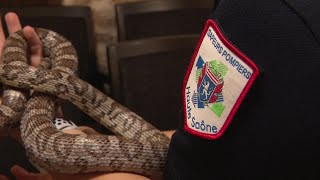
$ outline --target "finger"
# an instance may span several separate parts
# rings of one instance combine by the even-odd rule
[[[86,135],[86,133],[80,130],[76,129],[63,129],[65,130],[61,130],[65,133],[70,134],[85,135]]]
[[[17,165],[14,165],[11,169],[11,173],[15,176],[17,180],[36,180],[35,174],[31,173],[30,173],[23,168]]]
[[[2,51],[4,43],[5,43],[5,36],[2,24],[1,17],[0,15],[0,56],[1,56]],[[0,63],[1,65],[2,63],[2,61],[0,57]]]
[[[28,172],[23,168],[17,165],[15,165],[11,168],[11,172],[16,178],[16,179],[20,180],[18,179],[25,179],[29,174],[29,172]]]
[[[5,42],[5,36],[2,24],[1,15],[0,18],[0,42],[3,43]]]
[[[1,175],[0,176],[0,180],[9,180],[9,178],[5,177],[7,176]]]
[[[26,39],[30,47],[31,53],[31,65],[36,66],[38,66],[40,63],[43,56],[42,52],[42,43],[39,37],[33,28],[29,26],[27,26],[23,28],[23,32]]]
[[[90,127],[84,126],[81,126],[77,127],[77,129],[83,132],[88,135],[99,135],[99,133],[97,131]]]
[[[12,174],[15,176],[17,180],[53,180],[53,179],[49,174],[35,173],[31,173],[27,171],[23,168],[17,165],[14,165],[11,169]]]
[[[63,112],[61,106],[58,106],[57,110],[56,111],[56,116],[59,117],[63,117]],[[61,103],[60,102],[60,104],[61,104]]]
[[[12,34],[22,29],[19,18],[18,17],[15,13],[10,12],[5,15],[5,20],[8,28],[9,34]]]

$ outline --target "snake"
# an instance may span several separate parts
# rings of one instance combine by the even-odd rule
[[[3,64],[0,65],[0,82],[4,84],[3,100],[0,106],[0,128],[10,127],[15,123],[19,123],[23,145],[30,161],[47,170],[62,173],[71,174],[97,172],[126,172],[138,174],[149,177],[162,174],[165,165],[170,139],[165,134],[138,115],[114,100],[109,96],[101,92],[93,86],[78,77],[78,61],[77,52],[71,42],[59,33],[43,28],[34,28],[42,43],[44,57],[39,67],[29,66],[28,57],[30,49],[22,31],[18,31],[10,35],[5,42],[2,53]],[[72,103],[96,121],[113,132],[111,135],[103,134],[86,135],[88,134],[68,134],[56,129],[52,122],[59,103],[58,99],[63,99]]]

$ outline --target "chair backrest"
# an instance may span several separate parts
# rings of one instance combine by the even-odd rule
[[[147,120],[161,130],[176,129],[180,115],[180,111],[182,107],[182,96],[181,91],[183,80],[185,74],[199,35],[182,35],[178,36],[157,37],[121,42],[107,47],[109,59],[111,82],[111,97]]]
[[[1,0],[0,3],[0,7],[10,8],[15,7],[39,6],[56,6],[61,5],[61,1],[63,0]]]
[[[150,37],[166,35],[195,34],[200,34],[205,22],[209,16],[214,4],[214,0],[150,0],[146,1],[116,4],[115,6],[118,35],[119,41],[136,39]]]
[[[78,54],[79,60],[79,74],[80,78],[90,83],[95,86],[99,86],[95,83],[94,78],[96,74],[96,63],[95,48],[92,28],[91,11],[89,7],[74,6],[70,6],[62,7],[38,7],[16,8],[0,8],[0,12],[3,16],[8,12],[13,12],[17,13],[20,19],[23,26],[28,25],[35,27],[39,27],[49,29],[55,31],[64,36],[72,42],[76,49]],[[91,119],[83,113],[70,103],[63,103],[63,110],[66,117],[76,122],[81,123],[85,121],[89,124],[92,124],[86,119]],[[3,23],[4,27],[6,25]]]

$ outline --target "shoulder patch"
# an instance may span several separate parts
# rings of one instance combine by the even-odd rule
[[[253,62],[230,43],[223,35],[216,24],[213,20],[208,20],[205,27],[190,63],[189,68],[185,77],[183,88],[184,110],[184,129],[191,134],[208,139],[215,139],[220,137],[226,129],[248,91],[259,74],[259,69]]]

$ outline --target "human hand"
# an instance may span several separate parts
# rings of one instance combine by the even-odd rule
[[[31,26],[27,26],[23,28],[23,33],[27,41],[30,48],[30,59],[31,65],[35,66],[39,65],[43,56],[42,51],[42,42],[41,42],[39,37]],[[7,25],[9,34],[12,34],[22,29],[20,21],[18,17],[15,13],[10,12],[5,15],[5,21]],[[0,55],[2,54],[2,50],[6,39],[2,25],[1,18],[0,19]],[[0,57],[0,63],[2,63],[2,59]]]
[[[5,15],[5,22],[7,25],[8,30],[9,34],[12,34],[22,29],[24,36],[29,46],[30,54],[29,59],[30,57],[29,61],[31,65],[37,67],[41,62],[42,57],[43,59],[43,48],[42,43],[39,37],[33,28],[29,26],[24,27],[23,30],[19,19],[19,17],[14,13],[10,12]],[[6,39],[2,25],[1,19],[1,15],[0,17],[0,64],[2,64],[2,52]],[[57,115],[62,117],[63,115],[61,108],[59,107],[57,110]],[[19,136],[17,136],[16,140],[20,140]],[[0,104],[2,99],[0,94]]]
[[[9,34],[12,34],[22,29],[23,33],[26,40],[28,44],[30,52],[29,61],[31,65],[36,67],[40,64],[43,57],[43,48],[42,43],[39,37],[33,28],[29,26],[24,27],[23,30],[19,19],[19,17],[14,13],[10,12],[5,15],[5,22],[7,25],[8,30]],[[1,17],[0,18],[0,64],[2,64],[2,52],[6,39],[4,32],[4,30],[2,26]],[[58,116],[62,116],[62,112],[60,108],[59,108],[57,112]],[[1,95],[0,97],[0,104],[1,102]]]
[[[32,173],[27,171],[23,168],[17,165],[16,165],[11,168],[11,173],[15,176],[16,180],[53,180],[53,177],[51,175],[42,173]],[[10,180],[6,176],[0,175],[0,180]]]

